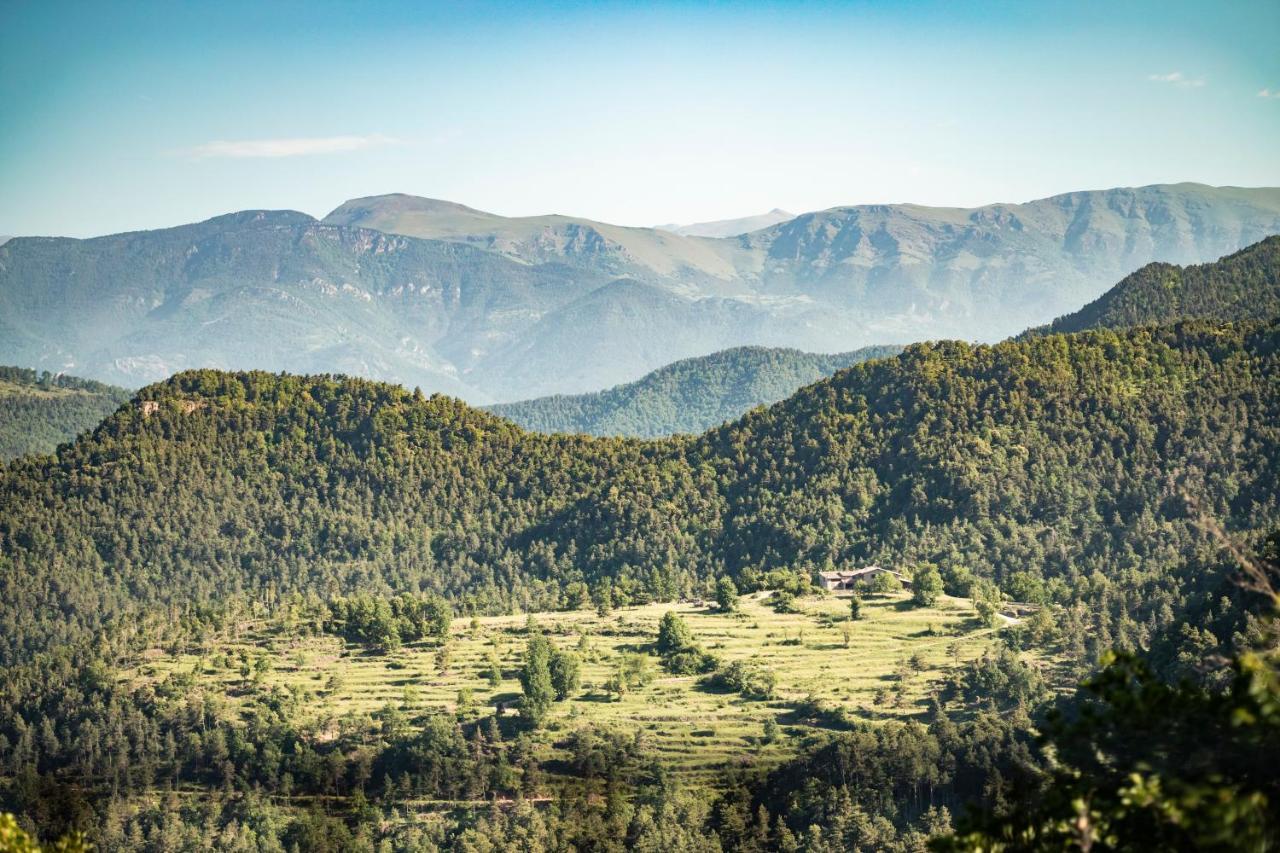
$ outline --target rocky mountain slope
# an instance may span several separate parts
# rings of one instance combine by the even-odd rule
[[[945,337],[993,340],[1039,325],[1098,296],[1109,284],[1149,262],[1206,262],[1280,231],[1280,190],[1220,188],[1183,184],[1069,194],[1024,204],[961,210],[899,205],[840,208],[804,215],[750,234],[718,239],[615,226],[565,216],[504,218],[454,204],[399,195],[349,201],[321,222],[296,212],[247,211],[188,226],[90,239],[16,238],[0,246],[0,360],[136,387],[191,366],[350,373],[456,394],[478,404],[590,391],[630,381],[674,361],[746,344],[843,353],[861,346]]]

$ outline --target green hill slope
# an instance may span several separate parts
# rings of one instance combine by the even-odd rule
[[[15,367],[0,367],[0,462],[31,453],[49,453],[57,447],[96,425],[130,398],[131,391],[76,377],[58,376]]]
[[[657,437],[679,433],[699,433],[741,415],[752,408],[780,401],[804,385],[865,360],[896,355],[901,346],[868,347],[847,353],[817,354],[777,348],[743,347],[672,363],[633,382],[593,394],[555,396],[492,406],[489,410],[531,430],[549,433],[559,432],[646,437]]]
[[[1221,322],[1280,317],[1280,236],[1273,236],[1212,263],[1183,267],[1161,263],[1150,264],[1126,277],[1101,297],[1078,311],[1058,319],[1036,333],[1074,332],[1089,329],[1164,324],[1188,318],[1200,318]]]
[[[617,604],[704,593],[711,579],[727,573],[749,586],[760,572],[872,559],[908,566],[924,559],[1010,584],[1017,575],[1064,603],[1086,599],[1096,633],[1135,644],[1182,587],[1164,566],[1204,541],[1183,496],[1244,533],[1280,519],[1275,483],[1280,470],[1280,328],[1191,326],[1049,337],[988,347],[951,343],[912,346],[896,358],[865,362],[699,438],[656,442],[533,434],[447,397],[421,398],[401,388],[345,378],[190,372],[139,392],[138,399],[53,459],[19,459],[0,475],[0,622],[5,664],[90,635],[131,616],[242,596],[345,591],[437,590],[480,610],[555,608],[578,581],[597,588],[608,578]]]

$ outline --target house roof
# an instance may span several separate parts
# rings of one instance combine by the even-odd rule
[[[873,565],[857,569],[850,570],[828,571],[818,572],[819,577],[826,580],[845,580],[860,577],[880,571],[886,571],[881,567]]]

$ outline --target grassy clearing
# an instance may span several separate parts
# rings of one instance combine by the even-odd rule
[[[658,604],[622,609],[602,618],[593,611],[534,614],[538,626],[561,648],[579,650],[585,636],[582,689],[572,699],[557,703],[543,734],[553,759],[559,755],[553,744],[580,723],[602,724],[635,733],[677,774],[690,782],[714,783],[736,764],[780,761],[795,748],[796,738],[826,724],[821,719],[800,717],[795,707],[809,698],[846,710],[852,718],[874,721],[920,714],[926,706],[930,685],[950,668],[980,655],[992,643],[994,631],[977,625],[970,601],[943,597],[934,608],[914,608],[904,593],[865,600],[860,621],[848,621],[847,598],[811,597],[797,601],[799,612],[779,614],[768,605],[766,593],[742,597],[739,613],[725,614],[692,604]],[[528,615],[455,619],[443,668],[438,643],[413,644],[388,655],[371,654],[331,636],[300,636],[276,626],[248,623],[196,654],[167,655],[156,649],[123,676],[136,682],[159,681],[172,672],[197,673],[199,684],[235,704],[252,691],[254,676],[243,676],[244,663],[264,659],[268,666],[258,678],[261,687],[286,686],[303,696],[302,713],[317,722],[339,726],[344,717],[361,717],[393,705],[410,718],[443,709],[469,719],[489,715],[497,708],[516,715],[521,690],[516,676],[527,638]],[[618,698],[603,689],[623,653],[650,653],[660,617],[670,609],[682,614],[699,643],[725,662],[752,658],[774,670],[779,684],[775,700],[757,701],[705,689],[697,676],[670,676],[653,657],[656,677],[649,685]],[[764,743],[764,724],[770,718],[781,727],[775,743]],[[488,681],[491,654],[499,660],[502,678],[496,686]],[[459,708],[460,693],[470,690],[469,702]]]

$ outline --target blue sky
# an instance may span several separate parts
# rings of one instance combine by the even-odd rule
[[[957,3],[558,3],[552,4],[41,2],[4,1],[0,31],[0,234],[92,235],[193,221],[240,208],[292,208],[320,216],[347,198],[394,191],[439,197],[510,215],[559,212],[636,225],[732,217],[780,207],[797,212],[843,204],[886,202],[962,205],[1025,200],[1070,190],[1182,180],[1252,186],[1280,184],[1280,2]]]

